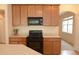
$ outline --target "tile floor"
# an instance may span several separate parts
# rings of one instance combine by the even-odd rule
[[[73,46],[72,46],[63,40],[61,42],[61,50],[74,50]]]
[[[66,42],[62,40],[61,43],[61,54],[59,55],[79,55],[79,52],[75,51],[73,47],[74,46],[72,46]]]

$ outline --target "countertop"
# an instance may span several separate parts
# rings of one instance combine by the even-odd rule
[[[42,36],[45,38],[61,38],[61,36],[57,35],[45,34]],[[11,35],[10,37],[12,38],[13,37],[27,37],[27,35]]]
[[[0,55],[43,55],[30,48],[24,45],[20,44],[0,44]]]

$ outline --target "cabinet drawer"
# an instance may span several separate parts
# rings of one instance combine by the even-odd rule
[[[12,41],[14,42],[10,42],[10,44],[18,44],[18,42],[16,41]]]
[[[20,44],[25,44],[26,46],[26,42],[17,42]]]
[[[10,41],[26,41],[26,39],[24,38],[11,38]]]
[[[48,41],[46,42],[51,41],[59,41],[57,42],[61,41],[60,38],[44,38],[44,41]]]
[[[10,37],[9,41],[11,45],[12,44],[26,44],[27,43],[27,39],[24,37]]]

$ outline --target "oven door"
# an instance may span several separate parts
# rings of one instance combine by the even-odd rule
[[[27,44],[27,46],[33,49],[38,52],[43,53],[43,46],[42,42],[37,42],[29,41]]]

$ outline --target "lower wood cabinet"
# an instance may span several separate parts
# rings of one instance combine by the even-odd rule
[[[54,37],[50,38],[52,37],[48,38],[48,36],[46,39],[46,36],[43,40],[43,54],[46,55],[59,55],[61,51],[61,39],[59,38],[52,38]],[[27,45],[27,41],[26,37],[10,37],[10,41],[9,39],[10,44],[23,44]]]
[[[56,55],[60,54],[61,50],[61,42],[60,38],[44,38],[43,45],[43,54],[48,55]]]
[[[23,44],[27,45],[27,39],[24,37],[10,37],[9,43],[12,44]]]

